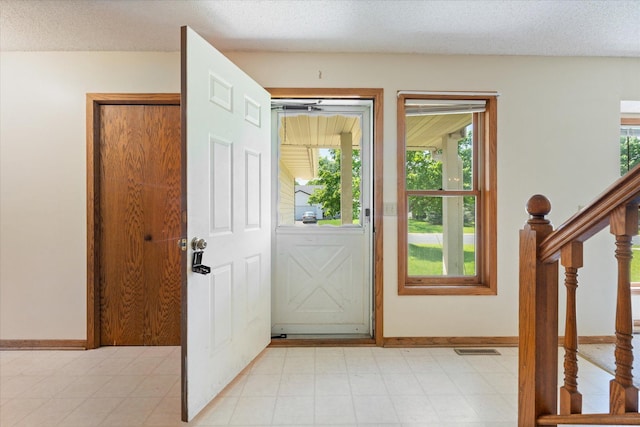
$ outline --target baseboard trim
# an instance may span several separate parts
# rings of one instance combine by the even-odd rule
[[[578,337],[578,344],[615,344],[616,340],[615,334],[610,336],[582,336]],[[561,345],[564,341],[559,341]]]
[[[87,347],[87,340],[26,340],[22,339],[16,340],[5,340],[0,340],[0,349],[5,350],[85,350]]]
[[[476,346],[480,347],[493,346],[514,347],[518,345],[518,336],[513,337],[387,337],[383,339],[383,346],[386,347],[466,347]]]
[[[491,346],[502,347],[518,347],[518,336],[509,337],[383,337],[383,347],[485,347]],[[87,340],[0,340],[0,350],[48,350],[52,349],[61,350],[83,350],[87,348]],[[340,340],[294,340],[272,340],[270,346],[275,347],[308,346],[368,346],[375,345],[375,341],[368,339]],[[609,344],[616,342],[615,336],[581,336],[578,340],[580,344]],[[564,337],[560,336],[558,340],[559,345],[563,345]]]
[[[506,337],[387,337],[383,339],[383,346],[386,347],[490,347],[517,347],[520,339],[516,336],[508,336]],[[581,344],[604,344],[615,343],[615,336],[580,336],[577,341]],[[564,342],[564,336],[558,336],[558,346],[562,346]]]

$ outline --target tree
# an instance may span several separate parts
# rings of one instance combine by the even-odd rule
[[[322,187],[314,190],[308,200],[309,204],[321,204],[325,215],[330,217],[335,216],[341,213],[341,174],[340,149],[329,149],[327,157],[321,157],[319,161],[319,166],[318,177],[310,180],[308,184],[313,185],[321,185]],[[360,201],[361,163],[359,150],[353,150],[353,161],[352,165],[353,175],[352,185],[353,197],[353,215],[354,219],[359,218],[360,206]]]
[[[406,151],[406,188],[412,190],[436,190],[442,188],[442,161],[434,159],[434,153],[426,151]],[[434,224],[442,224],[442,197],[433,197],[410,196],[408,209],[412,214],[413,219],[425,221]],[[462,160],[463,165],[463,189],[471,189],[472,181],[472,163],[473,153],[472,134],[470,130],[466,136],[458,142],[458,154]],[[473,197],[464,197],[465,225],[473,225],[475,221],[475,201]]]
[[[434,159],[433,154],[426,151],[407,151],[406,156],[406,185],[407,189],[416,190],[434,190],[442,187],[442,162]],[[426,221],[435,224],[442,224],[442,200],[438,197],[430,197],[410,196],[408,209],[412,214],[413,219]]]
[[[621,175],[625,174],[640,162],[640,139],[636,136],[620,136],[620,171]]]

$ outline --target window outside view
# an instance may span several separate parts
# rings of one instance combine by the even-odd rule
[[[493,92],[476,93],[407,91],[398,91],[397,211],[398,215],[398,293],[404,295],[495,295],[497,291],[497,241],[496,188],[497,95]]]
[[[362,137],[361,118],[359,114],[316,114],[290,113],[284,111],[279,118],[279,172],[278,225],[313,226],[352,226],[361,224],[361,196],[362,166],[361,149]]]
[[[440,276],[471,277],[478,275],[477,230],[477,207],[480,195],[477,185],[474,131],[478,132],[478,116],[485,111],[485,100],[466,100],[410,99],[405,101],[405,185],[407,224],[407,277],[436,277]]]
[[[620,174],[624,175],[640,163],[640,123],[632,125],[633,121],[623,119],[621,127],[620,138]],[[633,240],[633,257],[631,265],[631,281],[635,283],[640,283],[640,236],[636,236]]]
[[[476,197],[472,195],[464,196],[446,194],[442,196],[430,196],[414,195],[408,197],[408,275],[413,276],[463,275],[472,276],[476,274],[475,238],[476,210]],[[458,135],[448,148],[454,151],[447,156],[450,161],[448,168],[443,166],[443,153],[446,149],[431,147],[427,150],[406,150],[406,189],[411,190],[422,190],[455,191],[472,189],[473,150],[472,127],[469,125],[459,131]],[[471,114],[466,114],[467,121],[471,122]]]
[[[306,202],[311,206],[315,206],[321,217],[316,222],[320,225],[331,225],[338,226],[346,224],[342,218],[342,212],[351,211],[351,224],[360,224],[360,192],[361,170],[360,150],[352,149],[351,168],[351,194],[350,205],[345,209],[341,206],[342,190],[342,158],[340,149],[320,149],[318,175],[307,182],[305,186],[313,188]]]

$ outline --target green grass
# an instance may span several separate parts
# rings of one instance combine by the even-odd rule
[[[316,222],[320,225],[329,225],[338,226],[342,225],[341,219],[321,219]],[[359,220],[354,218],[353,223],[354,224],[359,224]]]
[[[408,220],[408,229],[409,233],[442,233],[443,227],[442,225],[435,225],[427,223],[423,221],[413,220]],[[341,219],[322,219],[317,222],[320,225],[331,225],[338,226],[342,225]],[[474,227],[469,227],[465,226],[463,232],[466,234],[472,234],[476,231]],[[359,219],[354,219],[352,224],[359,224]]]
[[[633,258],[631,264],[631,277],[630,282],[640,282],[640,245],[633,245]]]
[[[442,233],[443,227],[442,225],[438,225],[430,224],[424,221],[421,221],[409,219],[408,222],[408,233]],[[475,232],[475,228],[471,227],[465,226],[463,232],[467,234],[472,234]]]
[[[409,249],[408,272],[410,276],[443,276],[442,248],[437,244],[409,244]],[[464,255],[464,275],[475,275],[475,249],[474,245],[463,245]]]

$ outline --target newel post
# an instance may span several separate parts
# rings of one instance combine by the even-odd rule
[[[529,200],[526,207],[530,217],[520,233],[519,284],[519,332],[518,427],[535,427],[538,416],[557,413],[558,316],[558,262],[542,263],[539,258],[539,245],[553,230],[551,223],[545,217],[551,210],[550,201],[543,195],[534,195]]]

